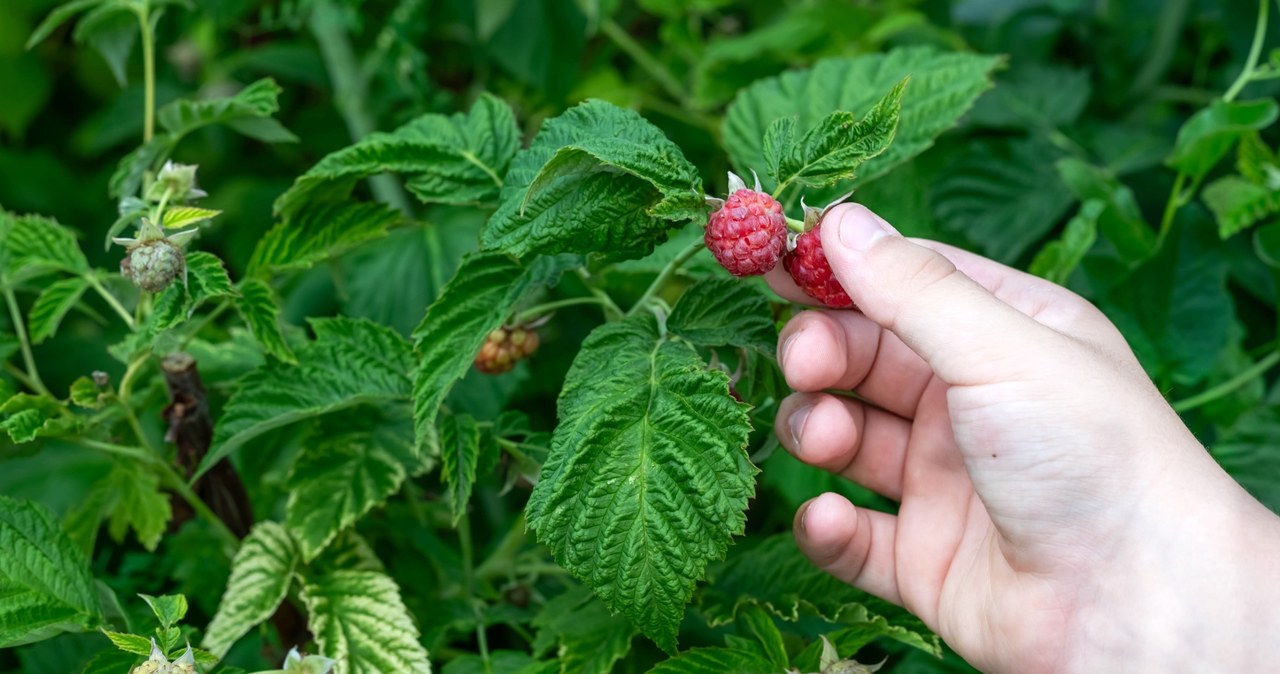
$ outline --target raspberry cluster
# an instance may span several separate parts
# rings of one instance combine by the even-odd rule
[[[496,329],[489,334],[474,361],[474,367],[479,371],[486,374],[500,374],[510,371],[518,361],[527,358],[537,350],[540,342],[537,332],[529,328],[518,327],[504,327]]]
[[[761,275],[771,271],[781,261],[800,289],[827,307],[846,308],[853,306],[853,301],[835,277],[822,248],[821,235],[821,219],[834,203],[822,209],[805,206],[805,222],[794,224],[805,230],[798,234],[792,246],[787,245],[789,223],[779,202],[761,189],[758,178],[750,189],[739,176],[729,173],[729,195],[725,200],[707,199],[716,209],[709,218],[704,239],[707,247],[723,267],[735,276]]]

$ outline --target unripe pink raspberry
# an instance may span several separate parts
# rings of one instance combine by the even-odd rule
[[[720,208],[710,216],[706,229],[704,240],[707,247],[723,267],[735,276],[761,275],[773,269],[781,258],[786,248],[787,226],[781,204],[771,196],[760,191],[758,180],[754,189],[748,189],[741,179],[731,173],[729,182],[731,193]]]

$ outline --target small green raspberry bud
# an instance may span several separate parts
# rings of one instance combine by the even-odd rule
[[[125,257],[121,262],[121,274],[127,278],[142,290],[153,293],[161,292],[171,284],[173,280],[181,275],[185,278],[185,256],[179,247],[165,239],[140,242],[129,248]]]
[[[195,177],[198,166],[192,165],[179,164],[169,161],[164,165],[154,181],[147,190],[145,196],[148,201],[157,202],[161,201],[168,192],[170,202],[183,202],[207,196],[205,192],[197,188]]]

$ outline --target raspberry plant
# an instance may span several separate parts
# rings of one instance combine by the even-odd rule
[[[0,462],[0,595],[0,649],[0,673],[53,670],[30,664],[63,648],[72,672],[397,672],[840,672],[889,656],[887,671],[955,671],[937,639],[911,615],[826,576],[800,557],[786,530],[795,505],[835,483],[775,450],[771,424],[786,387],[776,365],[777,329],[795,310],[754,277],[780,264],[818,304],[850,306],[824,259],[818,232],[824,208],[852,194],[912,233],[949,240],[1071,286],[1106,308],[1196,429],[1220,440],[1214,454],[1266,500],[1277,493],[1258,451],[1277,429],[1258,376],[1278,362],[1273,326],[1234,313],[1227,260],[1244,284],[1273,280],[1279,163],[1265,132],[1278,115],[1273,99],[1238,100],[1247,85],[1263,88],[1280,65],[1259,62],[1269,10],[1264,1],[1244,68],[1163,147],[1118,117],[1111,98],[1087,112],[1089,75],[1028,56],[958,48],[965,32],[893,4],[875,10],[842,2],[783,3],[773,30],[759,6],[739,12],[720,3],[455,3],[301,0],[267,8],[197,7],[179,0],[77,0],[42,12],[27,44],[46,58],[65,58],[67,36],[94,49],[134,121],[75,221],[52,219],[0,190],[0,287],[8,318],[0,329]],[[556,67],[512,54],[587,45],[627,64],[628,83],[609,59],[564,58],[581,82],[570,91]],[[1173,182],[1167,201],[1151,207],[1120,179]],[[422,46],[460,33],[484,56]],[[746,15],[755,30],[701,44]],[[76,485],[72,498],[52,498],[47,474]],[[893,507],[870,494],[844,487],[860,505]],[[1250,229],[1257,255],[1233,245]],[[0,130],[19,119],[0,101]],[[1246,301],[1275,304],[1264,289]]]

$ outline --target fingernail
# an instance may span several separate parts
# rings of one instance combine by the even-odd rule
[[[813,500],[809,501],[804,503],[800,508],[796,529],[798,534],[803,535],[806,533],[805,523],[808,511]]]
[[[787,364],[787,360],[789,352],[792,346],[796,341],[797,336],[803,331],[801,330],[796,330],[785,339],[779,351],[779,365],[785,369]]]
[[[813,405],[807,405],[797,409],[791,415],[788,421],[792,439],[793,449],[798,449],[801,437],[807,418],[813,409]]]
[[[897,232],[886,222],[864,207],[855,207],[847,210],[843,213],[839,225],[839,239],[842,244],[854,250],[864,251],[868,249],[877,241],[885,236]]]

